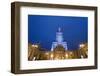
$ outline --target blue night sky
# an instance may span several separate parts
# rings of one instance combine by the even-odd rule
[[[68,46],[68,50],[74,50],[78,49],[79,46],[77,46],[81,43],[83,43],[87,42],[88,30],[88,18],[86,17],[82,17],[66,16],[59,16],[43,15],[28,15],[28,42],[31,43],[35,44],[36,43],[40,43],[40,44],[42,47],[43,48],[50,50],[52,45],[52,41],[53,43],[56,39],[56,33],[59,27],[61,27],[63,33],[64,41],[66,41]]]

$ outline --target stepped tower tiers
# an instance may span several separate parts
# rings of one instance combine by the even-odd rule
[[[56,42],[52,42],[51,52],[52,51],[53,51],[55,47],[56,49],[56,46],[60,45],[64,47],[65,50],[67,50],[67,42],[62,41],[64,40],[63,37],[63,33],[61,32],[61,28],[59,27],[57,32],[56,33]]]

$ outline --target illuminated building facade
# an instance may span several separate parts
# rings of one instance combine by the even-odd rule
[[[53,42],[52,44],[51,51],[55,50],[53,49],[55,48],[59,45],[63,46],[64,49],[65,47],[65,50],[69,50],[67,48],[67,42],[64,42],[63,35],[62,31],[61,33],[61,28],[58,28],[58,32],[56,32],[56,42]]]
[[[79,48],[76,50],[68,50],[67,46],[67,42],[64,42],[63,33],[61,32],[61,28],[59,28],[57,33],[56,34],[56,42],[53,42],[52,45],[51,50],[47,50],[41,47],[40,45],[36,44],[30,44],[29,42],[28,47],[28,59],[29,61],[42,60],[57,60],[72,59],[81,59],[89,57],[88,56],[88,44],[87,43],[81,44],[79,44]]]
[[[29,61],[42,60],[57,60],[72,59],[81,59],[89,57],[88,56],[88,44],[86,43],[82,44],[80,44],[79,47],[79,49],[72,51],[74,50],[65,50],[65,48],[63,46],[59,45],[55,47],[53,51],[45,50],[38,45],[36,44],[28,44],[28,59]]]

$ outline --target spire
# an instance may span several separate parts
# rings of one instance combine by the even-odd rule
[[[58,31],[59,32],[61,32],[61,28],[59,26]]]

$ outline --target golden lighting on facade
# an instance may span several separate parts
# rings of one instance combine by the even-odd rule
[[[51,54],[50,57],[53,58],[53,54]]]
[[[71,55],[74,53],[70,52],[70,56]]]
[[[59,60],[59,58],[57,57],[55,58],[53,59],[55,60]]]
[[[80,44],[79,47],[82,48],[86,45],[83,44]]]
[[[64,55],[67,57],[65,58],[68,58],[68,54]]]
[[[85,44],[81,44],[78,46],[80,46],[78,50],[73,50],[75,51],[71,50],[72,51],[68,50],[65,50],[63,47],[59,46],[58,47],[53,50],[55,51],[50,51],[42,49],[39,45],[33,44],[34,45],[30,44],[28,47],[28,59],[29,61],[36,60],[58,60],[69,59],[73,59],[77,58],[75,59],[79,58],[84,59],[82,58],[87,58],[88,56],[88,46],[86,42]]]
[[[49,55],[49,53],[44,53],[47,55]]]
[[[88,55],[88,51],[86,51],[87,56]]]

